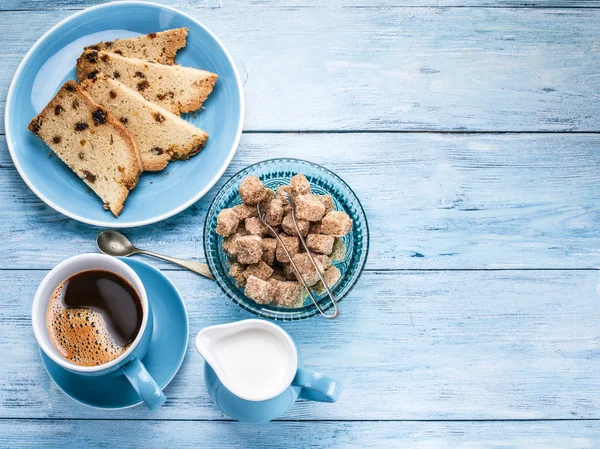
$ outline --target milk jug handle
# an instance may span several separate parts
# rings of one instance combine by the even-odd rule
[[[337,401],[341,393],[341,384],[336,380],[330,377],[317,372],[301,368],[298,368],[294,379],[291,384],[302,388],[299,398],[312,401],[323,402],[333,402]]]

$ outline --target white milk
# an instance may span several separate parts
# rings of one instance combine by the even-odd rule
[[[206,360],[212,367],[222,383],[234,394],[244,399],[256,401],[272,398],[289,386],[294,377],[297,365],[297,354],[292,341],[284,331],[274,324],[259,320],[248,320],[205,329],[198,336],[198,348]]]
[[[221,381],[230,386],[234,393],[250,399],[254,399],[274,396],[287,386],[289,369],[291,362],[289,349],[281,340],[270,332],[258,329],[250,329],[245,331],[222,338],[216,342],[213,349],[216,363],[218,363]]]

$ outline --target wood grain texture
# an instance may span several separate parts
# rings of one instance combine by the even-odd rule
[[[363,202],[370,223],[371,245],[367,269],[563,268],[589,268],[599,266],[600,244],[600,188],[600,135],[446,135],[424,134],[367,134],[246,134],[230,167],[214,189],[188,210],[161,223],[124,232],[139,246],[180,257],[203,260],[203,229],[206,212],[215,193],[232,174],[253,163],[275,157],[299,157],[323,164],[346,180]],[[13,166],[4,143],[0,143],[0,227],[3,231],[1,268],[50,268],[65,258],[84,251],[94,251],[98,228],[80,224],[57,213],[42,203],[24,184]]]
[[[279,8],[260,3],[249,6],[235,3],[221,8],[183,6],[182,10],[201,20],[219,36],[234,56],[244,82],[247,104],[246,130],[434,130],[457,131],[600,131],[600,95],[599,9],[407,8],[347,8],[337,5],[318,9],[299,7]],[[42,33],[72,12],[71,10],[5,12],[0,15],[4,38],[0,51],[0,98],[5,98],[9,83],[20,60]]]
[[[436,8],[459,7],[527,8],[596,8],[600,6],[599,0],[500,0],[496,1],[490,0],[379,0],[375,1],[363,0],[321,0],[317,1],[307,0],[180,0],[161,0],[156,2],[174,7],[181,8],[191,6],[201,8],[227,8],[243,6],[247,8],[266,5],[272,8],[287,9],[300,7],[304,8],[323,9],[328,7],[345,8],[378,8],[401,7],[429,7]],[[105,0],[56,0],[52,2],[45,0],[4,0],[0,5],[0,11],[21,10],[48,10],[61,9],[76,10],[105,3]]]
[[[300,157],[325,165],[343,177],[363,201],[371,227],[371,249],[367,269],[349,297],[341,305],[342,315],[335,323],[318,319],[282,325],[299,343],[306,366],[340,378],[345,388],[338,404],[296,403],[280,421],[259,426],[230,422],[210,401],[202,382],[202,360],[191,343],[181,371],[166,391],[168,402],[154,415],[142,407],[109,413],[81,406],[62,394],[44,372],[30,325],[30,306],[35,290],[48,269],[68,256],[93,251],[98,229],[69,220],[44,205],[19,179],[0,136],[0,291],[0,447],[201,447],[520,448],[536,449],[595,448],[600,447],[600,308],[600,276],[597,271],[600,242],[600,161],[600,134],[572,134],[576,131],[600,132],[600,8],[598,0],[501,0],[335,0],[329,1],[163,0],[199,19],[218,35],[232,53],[244,82],[247,118],[239,152],[223,178],[205,198],[172,219],[126,233],[141,247],[203,261],[202,235],[207,206],[217,190],[236,170],[271,157]],[[101,0],[1,0],[0,15],[3,43],[0,49],[0,134],[4,134],[4,107],[10,79],[24,54],[46,30],[68,15]],[[179,288],[189,310],[191,338],[204,326],[252,317],[229,301],[213,282],[153,260]],[[562,132],[571,134],[417,134],[410,131]],[[277,131],[332,131],[325,134],[282,134]],[[584,270],[513,270],[526,268],[563,268]],[[506,269],[510,271],[463,271],[459,270]]]
[[[599,274],[591,271],[541,271],[477,272],[365,272],[354,290],[341,304],[341,317],[333,322],[317,319],[281,325],[295,338],[307,367],[338,377],[345,388],[337,404],[298,402],[281,418],[285,420],[552,419],[600,418],[600,396],[598,344],[600,340]],[[75,403],[55,387],[42,367],[30,323],[31,298],[46,271],[1,272],[0,287],[4,299],[0,314],[0,386],[0,418],[226,419],[210,401],[202,380],[203,360],[193,347],[193,339],[202,327],[252,317],[227,299],[214,283],[187,272],[167,272],[186,302],[190,321],[190,342],[186,359],[177,377],[165,391],[168,401],[158,412],[151,413],[143,407],[113,412],[100,411]]]
[[[19,447],[69,447],[75,440],[79,449],[152,447],[153,449],[192,448],[204,447],[224,449],[258,447],[266,449],[321,447],[326,448],[369,448],[464,449],[493,449],[577,449],[596,448],[600,435],[600,423],[576,421],[560,422],[474,422],[470,423],[442,422],[369,422],[271,423],[259,426],[232,422],[187,422],[77,421],[18,421],[6,420],[0,422],[0,445],[10,449]]]

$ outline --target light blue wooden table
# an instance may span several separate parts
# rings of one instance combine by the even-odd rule
[[[36,286],[51,267],[68,256],[95,250],[96,228],[74,222],[46,207],[25,185],[11,163],[3,136],[0,146],[0,447],[212,447],[507,448],[599,448],[600,444],[600,234],[600,5],[597,1],[389,0],[288,0],[273,1],[165,0],[203,22],[225,42],[242,74],[247,101],[245,132],[234,161],[214,190],[188,210],[160,224],[133,230],[127,234],[141,246],[203,262],[202,231],[208,204],[223,182],[244,166],[270,157],[293,156],[319,162],[345,178],[363,201],[371,226],[371,253],[359,285],[342,304],[342,315],[335,323],[318,319],[283,325],[299,342],[308,366],[339,377],[346,388],[338,404],[298,403],[278,421],[259,426],[232,422],[212,405],[202,382],[202,360],[190,344],[182,369],[166,391],[169,400],[153,415],[142,407],[116,412],[99,411],[76,404],[55,388],[43,369],[30,325],[30,307]],[[26,50],[53,24],[96,0],[0,0],[0,133],[4,134],[4,104],[10,80]],[[188,306],[192,337],[204,326],[250,317],[226,299],[213,282],[152,260],[176,284]]]

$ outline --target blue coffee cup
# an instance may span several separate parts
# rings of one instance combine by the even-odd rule
[[[34,300],[32,310],[32,324],[36,340],[45,354],[61,367],[78,375],[85,376],[102,376],[121,371],[129,381],[140,397],[150,410],[158,409],[166,400],[165,395],[146,369],[142,361],[150,346],[153,328],[152,310],[143,284],[135,272],[127,265],[118,259],[100,254],[84,254],[69,258],[56,266],[47,274],[38,288]],[[68,278],[80,272],[88,270],[102,270],[114,273],[122,277],[132,285],[138,294],[142,304],[143,316],[139,332],[127,351],[108,363],[96,366],[81,366],[73,363],[64,357],[54,346],[48,332],[46,315],[49,301],[58,286]]]
[[[297,349],[292,339],[282,328],[268,321],[256,319],[250,319],[206,328],[197,335],[196,347],[205,360],[204,376],[209,395],[213,401],[225,414],[239,421],[256,423],[269,421],[280,416],[286,411],[299,399],[322,402],[336,402],[341,392],[341,384],[334,378],[300,367]],[[281,363],[276,363],[282,371],[281,380],[274,389],[266,393],[260,392],[250,394],[248,389],[242,389],[228,374],[219,360],[219,351],[227,350],[228,344],[222,344],[229,338],[248,332],[265,332],[278,341],[284,351]],[[244,371],[242,366],[240,372]]]

